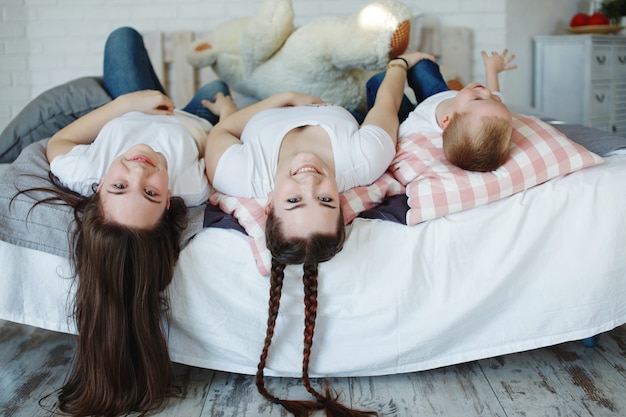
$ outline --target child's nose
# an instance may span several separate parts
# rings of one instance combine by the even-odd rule
[[[492,91],[488,88],[484,87],[486,88],[484,88],[480,90],[480,96],[485,99],[491,98],[492,94]]]

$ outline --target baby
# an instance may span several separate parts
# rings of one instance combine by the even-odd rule
[[[443,78],[438,65],[430,55],[421,54],[425,57],[409,70],[407,79],[409,86],[413,89],[418,105],[414,106],[408,98],[404,98],[399,114],[400,122],[400,138],[415,133],[442,133],[444,154],[451,163],[463,169],[483,172],[495,170],[503,164],[509,154],[512,126],[511,112],[501,100],[498,76],[501,71],[516,69],[517,65],[509,65],[516,55],[507,56],[508,51],[504,50],[501,54],[494,52],[489,55],[483,51],[482,56],[486,71],[486,87],[474,81],[459,91],[450,90]],[[368,101],[377,88],[379,74],[368,81]],[[400,65],[402,60],[392,60]]]

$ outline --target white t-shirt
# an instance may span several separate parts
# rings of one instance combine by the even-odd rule
[[[85,197],[92,194],[92,183],[99,183],[113,161],[130,147],[139,144],[146,144],[164,155],[168,163],[169,187],[173,196],[178,196],[183,198],[187,206],[196,206],[206,202],[210,193],[210,187],[206,176],[204,159],[200,157],[197,142],[202,143],[212,126],[208,121],[180,110],[175,110],[174,115],[150,115],[140,112],[131,112],[110,121],[102,129],[93,143],[85,145],[77,145],[68,153],[55,157],[50,165],[51,172],[60,179],[61,184]]]
[[[340,192],[358,186],[369,185],[379,178],[387,169],[393,159],[396,151],[393,141],[386,131],[378,126],[366,125],[360,128],[357,122],[349,112],[339,105],[318,105],[286,107],[269,109],[259,112],[246,125],[241,135],[242,144],[232,145],[226,150],[217,165],[213,183],[215,189],[228,195],[251,198],[256,197],[265,197],[274,188],[274,180],[281,143],[287,133],[297,127],[313,125],[321,126],[329,135],[334,157],[336,178]]]
[[[399,131],[399,137],[406,137],[415,133],[442,133],[443,131],[436,118],[436,109],[442,101],[456,97],[459,91],[453,90],[448,90],[432,95],[417,105],[415,109],[410,113],[406,120],[401,123]],[[493,94],[502,97],[500,92],[494,91]]]
[[[422,102],[418,104],[405,120],[401,123],[399,131],[399,137],[406,137],[414,133],[442,133],[443,131],[439,125],[436,118],[436,109],[441,102],[448,99],[456,97],[459,91],[453,90],[448,90],[432,95]]]

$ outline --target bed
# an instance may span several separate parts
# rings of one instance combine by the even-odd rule
[[[437,138],[424,135],[407,138],[385,178],[344,198],[351,212],[345,249],[320,267],[318,316],[310,370],[311,376],[367,376],[419,371],[592,337],[626,323],[626,139],[613,134],[520,112],[516,114],[519,150],[512,159],[519,165],[497,179],[497,189],[483,177],[462,177],[443,166],[437,152]],[[265,273],[267,257],[257,231],[262,225],[254,211],[256,201],[230,201],[227,196],[213,195],[212,204],[192,209],[183,249],[169,290],[170,308],[167,326],[170,355],[175,362],[234,373],[255,374],[265,335],[269,281]],[[71,315],[74,286],[67,257],[67,232],[72,215],[62,207],[37,207],[25,218],[33,201],[24,196],[9,204],[17,188],[40,182],[29,174],[46,175],[44,154],[46,133],[106,101],[97,77],[86,77],[49,90],[28,106],[9,126],[14,141],[0,145],[0,234],[0,319],[66,333],[76,333]],[[280,312],[266,375],[299,377],[302,363],[303,293],[299,267],[287,267]],[[447,174],[458,188],[463,180],[468,188],[455,197],[448,193],[434,193],[433,177],[441,181]],[[423,198],[438,194],[429,208]],[[431,163],[415,169],[415,159]],[[49,109],[72,108],[63,114]],[[532,152],[544,153],[531,159]]]

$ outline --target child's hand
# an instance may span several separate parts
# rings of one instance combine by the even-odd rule
[[[487,73],[491,72],[499,73],[505,71],[516,69],[519,66],[515,65],[509,65],[515,57],[514,53],[507,57],[508,51],[506,48],[501,54],[494,51],[489,56],[485,51],[481,51],[481,53]]]
[[[213,102],[205,99],[201,101],[202,105],[210,111],[216,115],[217,115],[222,119],[237,111],[236,106],[231,96],[226,96],[220,92],[216,94]]]
[[[170,115],[173,113],[174,105],[170,98],[159,91],[155,90],[143,90],[125,94],[115,99],[121,101],[128,111],[138,111],[149,114],[162,115]]]

